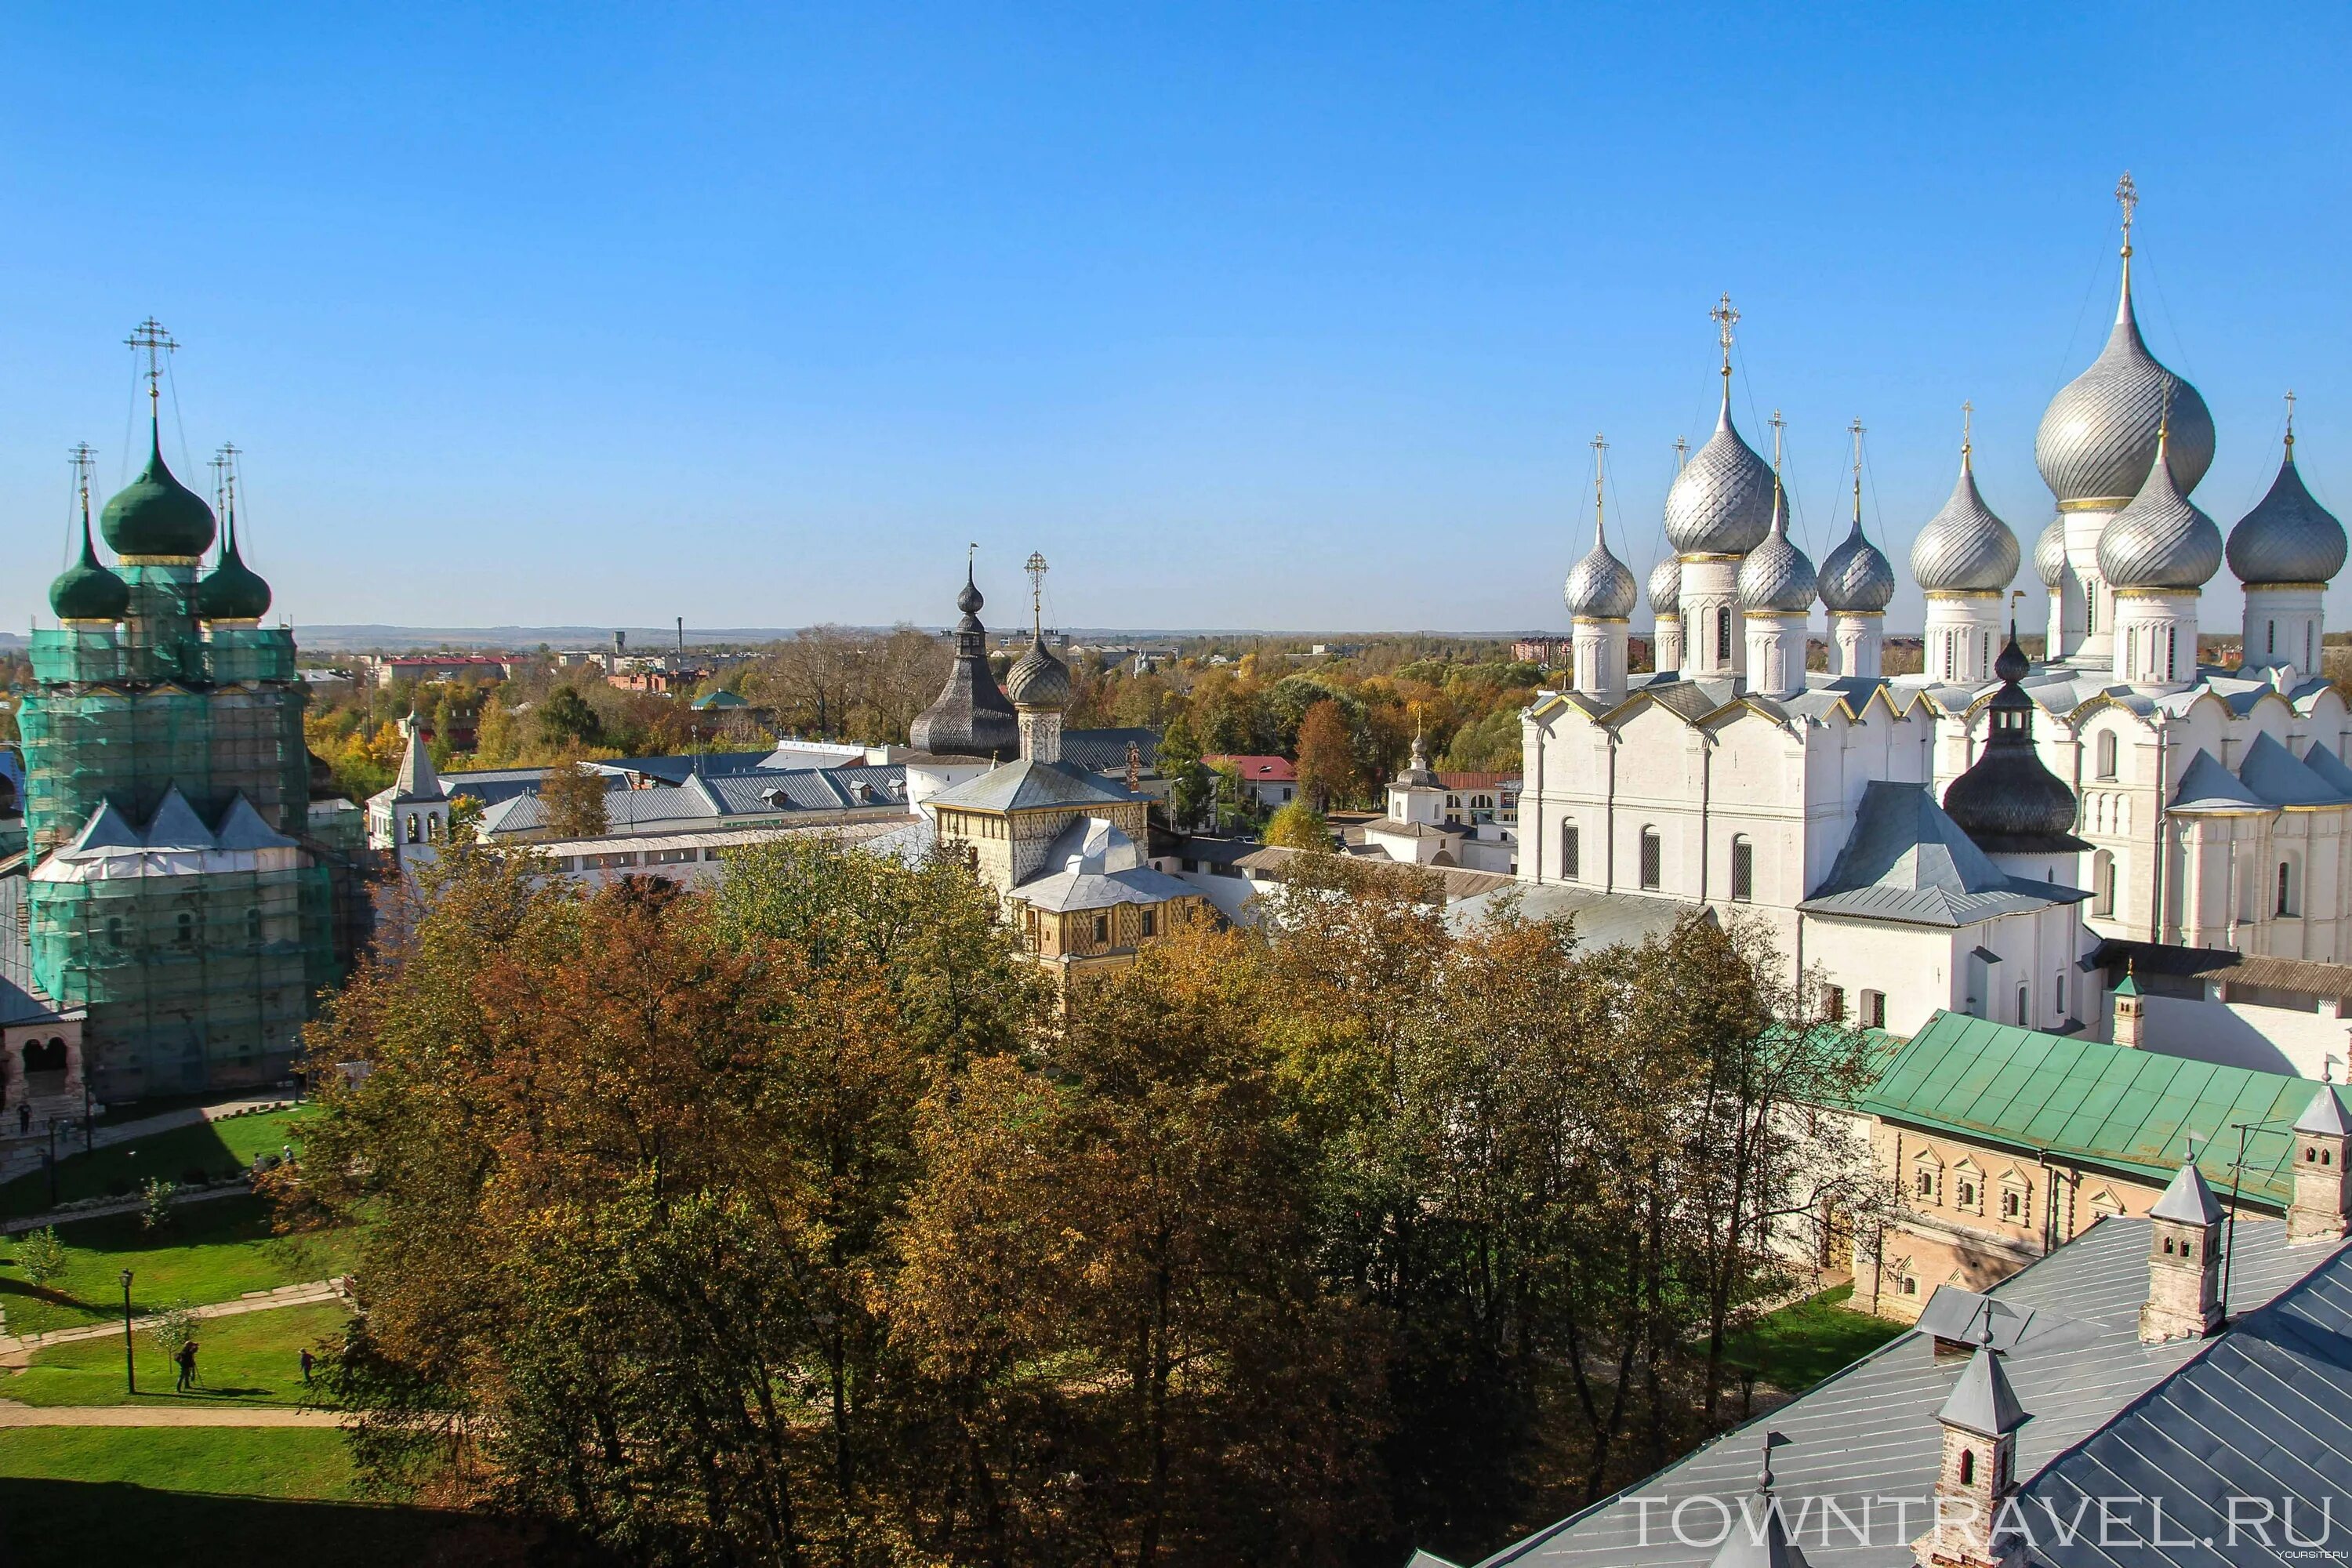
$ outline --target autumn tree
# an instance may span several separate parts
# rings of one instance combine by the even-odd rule
[[[1307,798],[1303,797],[1291,801],[1276,811],[1266,824],[1263,839],[1268,846],[1311,851],[1329,851],[1333,847],[1333,839],[1328,824],[1322,815]]]
[[[1319,811],[1328,810],[1335,801],[1344,803],[1353,800],[1361,787],[1354,741],[1346,714],[1338,701],[1325,698],[1307,708],[1297,731],[1297,765],[1299,793]]]
[[[608,832],[607,797],[609,776],[580,761],[548,768],[541,779],[538,792],[543,811],[545,830],[551,837],[561,839],[596,837]]]

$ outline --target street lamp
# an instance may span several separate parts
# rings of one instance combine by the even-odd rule
[[[125,1268],[119,1274],[123,1294],[123,1313],[126,1366],[126,1388],[128,1394],[136,1394],[131,1313],[131,1290],[133,1276],[131,1270]]]

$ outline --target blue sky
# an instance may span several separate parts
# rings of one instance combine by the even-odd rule
[[[1620,552],[1640,571],[1654,559],[1675,437],[1706,437],[1717,383],[1708,306],[1727,288],[1743,312],[1736,412],[1761,447],[1761,416],[1784,408],[1801,541],[1818,557],[1843,532],[1847,421],[1869,426],[1868,524],[1895,557],[1951,487],[1961,400],[1973,399],[1984,491],[2030,546],[2051,508],[2030,452],[2042,406],[2096,352],[2114,304],[2114,180],[2128,165],[2143,191],[2137,268],[2147,337],[2213,405],[2221,451],[2197,498],[2226,528],[2268,483],[2286,387],[2294,387],[2305,475],[2331,504],[2352,500],[2342,13],[2159,5],[1810,9],[1427,5],[619,7],[15,6],[0,63],[0,465],[7,626],[26,626],[65,549],[68,446],[92,441],[105,488],[122,478],[135,393],[124,332],[151,310],[181,337],[165,448],[192,481],[222,439],[245,447],[252,558],[300,623],[780,625],[946,619],[968,539],[1003,620],[1030,549],[1054,560],[1050,614],[1067,624],[1501,631],[1564,626],[1558,584],[1590,537],[1590,437],[1609,435]],[[2235,625],[2227,575],[2206,595],[2210,622]]]

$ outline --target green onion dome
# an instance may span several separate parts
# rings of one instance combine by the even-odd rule
[[[269,608],[273,595],[267,582],[243,563],[236,543],[233,514],[226,529],[221,558],[214,569],[203,577],[196,589],[196,612],[199,618],[206,621],[258,620]]]
[[[212,510],[172,474],[162,457],[159,430],[153,435],[149,463],[142,473],[106,504],[102,519],[103,534],[117,553],[127,556],[198,557],[215,542],[215,524]]]
[[[130,589],[121,577],[100,563],[95,553],[85,512],[81,552],[78,562],[55,579],[48,593],[51,608],[61,620],[114,623],[122,619],[129,611]]]

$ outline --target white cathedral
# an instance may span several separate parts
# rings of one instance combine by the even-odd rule
[[[1754,908],[1801,974],[1819,970],[1844,1016],[1908,1034],[1938,1007],[2042,1029],[2101,1028],[2105,998],[2085,958],[2103,937],[2236,951],[2250,955],[2352,963],[2352,726],[2344,700],[2321,676],[2322,595],[2347,559],[2347,534],[2298,478],[2291,422],[2276,481],[2227,537],[2189,498],[2212,461],[2215,426],[2197,390],[2150,355],[2134,317],[2127,182],[2121,299],[2106,347],[2043,414],[2034,455],[2057,506],[2032,554],[2049,597],[2046,662],[2032,666],[2010,640],[2007,610],[2022,553],[2016,535],[1979,496],[1964,439],[1953,496],[1914,542],[1909,566],[1927,600],[1924,673],[1885,678],[1880,656],[1894,569],[1862,531],[1858,480],[1853,530],[1817,570],[1789,537],[1780,478],[1732,425],[1728,306],[1722,307],[1724,389],[1717,430],[1674,480],[1664,512],[1671,554],[1651,576],[1656,674],[1629,675],[1626,645],[1637,587],[1601,531],[1566,580],[1573,644],[1573,689],[1542,693],[1526,715],[1519,876],[1526,883]],[[2245,589],[2240,668],[2199,666],[2200,591],[2226,563]],[[1830,671],[1805,668],[1816,600],[1826,611]]]

